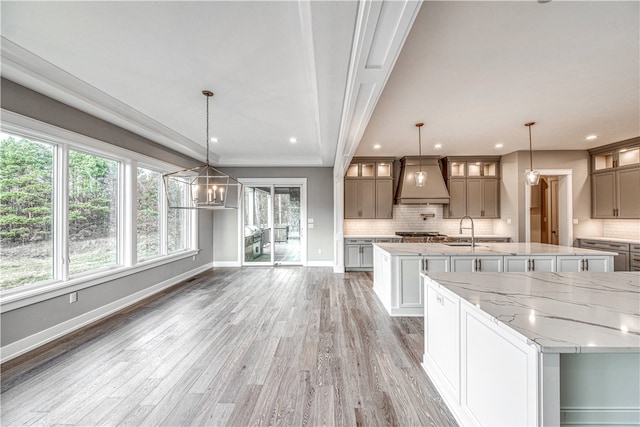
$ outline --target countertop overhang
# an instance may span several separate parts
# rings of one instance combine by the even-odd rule
[[[640,272],[572,273],[423,273],[423,277],[461,297],[472,308],[518,333],[544,353],[581,353],[640,352]]]
[[[373,245],[392,255],[408,255],[435,256],[439,255],[448,256],[481,255],[569,255],[595,255],[600,254],[617,256],[617,252],[612,252],[588,249],[566,246],[561,246],[537,243],[481,243],[474,247],[464,246],[449,246],[443,243],[376,243]]]

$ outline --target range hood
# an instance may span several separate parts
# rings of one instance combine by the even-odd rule
[[[407,156],[400,160],[401,164],[400,177],[395,199],[396,204],[449,204],[450,198],[441,170],[438,156]],[[422,165],[422,170],[427,172],[427,179],[426,184],[422,187],[415,186],[414,174],[420,170],[420,158]]]

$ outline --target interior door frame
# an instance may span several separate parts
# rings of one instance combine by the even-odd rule
[[[297,186],[301,187],[300,202],[300,262],[291,262],[277,263],[284,265],[307,265],[307,178],[238,178],[238,181],[243,185],[242,202],[238,210],[238,257],[241,266],[270,266],[275,265],[275,260],[271,262],[246,263],[244,259],[244,188],[248,186],[251,187],[261,187],[270,186],[272,189],[272,196],[274,187]],[[272,257],[275,256],[274,230],[272,225],[270,239],[272,243]],[[270,217],[273,221],[273,201],[272,199]]]
[[[558,241],[560,246],[573,246],[573,210],[572,169],[538,169],[540,175],[549,176],[558,176]],[[525,242],[529,243],[531,240],[531,219],[530,215],[531,193],[531,187],[525,183]]]

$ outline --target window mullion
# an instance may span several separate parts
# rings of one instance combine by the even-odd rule
[[[167,191],[164,187],[165,183],[161,175],[160,180],[160,189],[161,193],[159,196],[159,209],[160,219],[159,223],[160,241],[160,255],[168,255],[168,223],[169,219],[168,210],[168,201],[166,195]]]
[[[122,188],[120,200],[122,208],[119,210],[121,221],[120,233],[119,238],[122,257],[120,261],[124,266],[134,266],[137,262],[137,162],[134,160],[126,160],[122,162],[124,171],[121,175]]]
[[[69,151],[67,145],[57,145],[55,150],[54,185],[54,205],[53,209],[54,221],[54,279],[64,281],[68,280],[69,272],[68,238],[68,175],[68,155]]]

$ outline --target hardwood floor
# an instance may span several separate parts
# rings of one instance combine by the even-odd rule
[[[203,274],[155,298],[86,329],[20,364],[5,363],[2,374],[1,425],[219,425],[368,426],[379,425],[430,426],[456,425],[453,418],[420,366],[423,346],[422,318],[390,318],[372,292],[371,276],[367,273],[334,274],[329,268],[274,267],[216,269]]]

